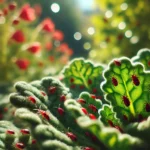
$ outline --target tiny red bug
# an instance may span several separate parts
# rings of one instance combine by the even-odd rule
[[[41,90],[41,94],[44,96],[46,96],[46,93],[42,91]]]
[[[81,109],[86,116],[88,113],[86,109],[85,108],[81,108]]]
[[[123,118],[126,122],[128,119],[129,118],[125,115],[123,115]]]
[[[77,141],[77,139],[76,135],[75,135],[71,132],[67,132],[66,135],[73,141]]]
[[[30,134],[30,131],[27,129],[22,129],[19,131],[23,134]]]
[[[26,146],[22,143],[19,142],[15,144],[15,147],[19,149],[24,149],[25,147]]]
[[[146,111],[146,112],[150,112],[150,104],[148,102],[145,107]]]
[[[137,86],[141,83],[140,82],[137,76],[136,75],[132,75],[132,81],[135,86]]]
[[[34,139],[32,140],[32,144],[36,144],[37,141]]]
[[[32,96],[30,96],[29,95],[28,100],[34,104],[36,103],[36,99]]]
[[[117,66],[121,66],[121,62],[117,60],[114,60],[114,64]]]
[[[93,112],[97,112],[99,110],[96,108],[97,107],[92,104],[91,104],[88,106]]]
[[[91,114],[89,114],[90,119],[95,120],[97,119],[95,115]]]
[[[95,150],[95,149],[90,147],[86,147],[82,150]]]
[[[84,90],[84,85],[81,85],[79,88],[82,90],[83,88]]]
[[[16,133],[12,130],[7,130],[6,132],[7,134],[11,134],[12,135]]]
[[[129,101],[128,97],[124,96],[122,97],[124,104],[128,107],[130,105],[130,101]]]
[[[122,134],[124,132],[122,128],[118,126],[115,126],[116,130],[117,128]]]
[[[91,83],[92,85],[92,80],[90,78],[88,81],[89,86]]]
[[[64,102],[66,100],[66,96],[65,95],[61,95],[60,97],[60,101]]]
[[[50,119],[50,118],[46,111],[45,111],[38,109],[38,113],[42,115],[45,119],[49,121]]]
[[[71,77],[70,82],[73,83],[74,81],[73,77],[72,79]]]
[[[51,88],[50,86],[48,90],[50,94],[54,94],[56,91],[56,87],[52,86]]]
[[[143,121],[143,117],[140,113],[138,116],[138,121],[141,122]]]
[[[64,115],[64,109],[60,107],[56,110],[58,110],[58,112],[61,116]]]
[[[116,86],[118,86],[118,82],[116,78],[114,77],[112,77],[112,81],[111,79],[113,85]]]
[[[93,88],[92,91],[93,93],[97,93],[97,89],[95,88]]]
[[[73,83],[70,87],[70,88],[74,89],[76,87]]]
[[[91,98],[96,99],[96,96],[93,94],[91,94]]]
[[[81,98],[76,101],[81,104],[86,104],[86,101],[83,99]]]
[[[108,124],[112,127],[116,127],[115,126],[111,120],[108,120]]]

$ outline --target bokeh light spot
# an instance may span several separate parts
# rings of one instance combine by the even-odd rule
[[[106,11],[105,15],[107,18],[111,18],[113,14],[112,11],[108,10],[109,11]]]
[[[125,33],[125,35],[128,39],[129,38],[132,36],[132,31],[131,30],[127,30]]]
[[[89,27],[87,31],[89,33],[87,34],[93,35],[95,33],[95,29],[93,27]]]
[[[82,36],[80,32],[76,32],[74,35],[75,40],[81,40]]]
[[[123,30],[126,26],[125,22],[121,22],[120,24],[119,22],[118,28],[121,30]]]
[[[130,41],[132,44],[136,44],[139,40],[139,37],[135,36],[133,36],[130,40]]]
[[[54,13],[58,13],[60,10],[60,6],[56,3],[54,3],[51,5],[51,9]]]
[[[91,44],[88,42],[86,42],[86,44],[85,42],[83,46],[85,50],[89,50],[91,48]]]
[[[120,7],[121,7],[122,10],[126,10],[128,7],[127,3],[122,3]]]

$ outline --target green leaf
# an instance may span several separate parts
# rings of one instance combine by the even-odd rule
[[[139,139],[131,136],[127,134],[122,134],[116,129],[105,127],[102,124],[102,123],[97,120],[95,121],[91,121],[89,118],[85,117],[81,117],[77,119],[77,121],[81,128],[82,128],[89,131],[97,137],[101,142],[99,144],[99,148],[103,150],[109,149],[112,150],[120,149],[125,150],[136,150],[141,148],[145,148],[143,146],[143,142]]]
[[[145,70],[150,70],[150,49],[145,48],[140,50],[139,50],[136,56],[135,55],[132,59],[133,62],[139,62],[143,64],[145,68]]]
[[[131,121],[138,121],[138,116],[141,115],[145,118],[149,117],[150,111],[150,94],[149,90],[150,82],[150,72],[145,72],[142,64],[138,63],[134,64],[130,63],[132,62],[127,58],[124,57],[117,60],[113,60],[109,65],[109,67],[105,70],[104,75],[105,80],[101,85],[102,88],[105,93],[106,98],[109,103],[110,101],[116,113],[117,111],[117,117],[119,117],[122,121],[126,122],[126,120]],[[128,118],[126,119],[124,121],[124,118]]]
[[[99,87],[100,83],[103,80],[102,75],[102,71],[104,70],[104,66],[100,65],[94,65],[92,62],[84,60],[85,59],[79,58],[81,59],[74,59],[69,65],[65,67],[63,71],[64,77],[63,81],[65,82],[65,83],[70,89],[73,94],[74,97],[77,97],[82,91],[86,91],[90,93],[94,94],[98,97],[102,98],[102,92]]]
[[[120,121],[116,116],[116,114],[113,110],[111,106],[107,105],[103,105],[102,109],[99,110],[100,118],[101,121],[107,126],[115,127],[116,126],[120,126],[121,125]]]

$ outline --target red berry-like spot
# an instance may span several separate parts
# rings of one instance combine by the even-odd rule
[[[65,95],[61,95],[60,97],[60,101],[63,102],[66,100],[66,96]]]
[[[81,98],[76,101],[81,104],[86,104],[86,101],[83,99]]]
[[[126,121],[128,121],[128,117],[125,115],[123,115],[123,119]]]
[[[59,115],[63,116],[64,114],[64,109],[60,107],[56,110],[58,110]]]
[[[112,127],[116,127],[115,126],[111,120],[108,120],[108,124]]]
[[[49,122],[50,118],[46,111],[40,110],[39,108],[38,113],[39,113],[47,120],[48,120]]]
[[[52,86],[53,87],[49,87],[49,89],[48,89],[50,94],[54,94],[56,91],[56,87]]]
[[[91,104],[88,106],[93,112],[97,112],[99,110],[96,108],[97,107],[92,104]]]
[[[88,81],[89,86],[91,83],[92,85],[92,80],[90,78]]]
[[[92,94],[91,93],[91,98],[96,99],[96,95]]]
[[[12,35],[11,38],[11,39],[15,41],[16,42],[21,43],[25,42],[25,37],[24,33],[20,30],[15,31]]]
[[[24,149],[25,147],[26,146],[22,143],[19,142],[15,144],[15,147],[19,149]]]
[[[97,93],[97,89],[95,88],[93,88],[92,91],[93,93]]]
[[[75,135],[71,132],[67,132],[66,135],[73,141],[77,141],[77,139],[76,135]]]
[[[72,79],[71,77],[70,82],[73,83],[74,81],[73,77]]]
[[[140,82],[137,76],[136,75],[132,75],[132,81],[135,86],[139,86]]]
[[[138,121],[141,122],[145,119],[143,117],[140,113],[138,116]]]
[[[82,150],[95,150],[95,149],[90,147],[86,147]]]
[[[82,84],[79,88],[82,90],[83,88],[84,90],[84,86]]]
[[[22,129],[19,131],[23,134],[30,134],[30,131],[27,129]]]
[[[122,98],[124,103],[127,107],[130,106],[130,102],[128,98],[129,97],[123,96]]]
[[[114,64],[117,66],[121,66],[121,62],[117,60],[114,60]]]
[[[114,77],[112,77],[112,81],[111,79],[113,85],[116,86],[118,86],[118,82],[116,78]]]
[[[150,104],[148,102],[145,107],[146,111],[146,112],[150,112]]]
[[[95,115],[91,114],[89,114],[90,119],[95,120],[97,119]]]
[[[5,111],[3,112],[7,112],[8,110],[8,108],[6,106],[3,110]]]
[[[85,108],[81,108],[82,112],[86,115],[88,114],[87,110]]]
[[[36,99],[32,96],[30,96],[29,95],[28,100],[34,104],[36,103]]]
[[[76,86],[74,84],[69,87],[73,89],[76,87]]]
[[[42,91],[41,90],[41,94],[44,96],[46,96],[46,93]]]
[[[148,61],[148,65],[150,68],[150,61]]]
[[[6,133],[12,135],[16,133],[12,130],[7,130]]]
[[[32,144],[36,144],[37,142],[34,138],[32,141]]]
[[[12,23],[14,25],[18,25],[20,21],[18,20],[20,19],[14,19]]]
[[[117,129],[122,133],[124,133],[123,129],[121,127],[117,126],[114,127]]]
[[[8,6],[9,10],[13,11],[16,7],[18,5],[14,2],[10,3]]]

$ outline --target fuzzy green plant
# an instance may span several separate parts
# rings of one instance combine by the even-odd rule
[[[0,121],[0,145],[2,149],[8,149],[13,150],[24,149],[28,150],[32,149],[41,150],[112,150],[120,149],[127,150],[148,150],[150,146],[149,143],[150,120],[149,115],[150,110],[149,95],[149,71],[145,71],[144,65],[132,62],[129,58],[123,57],[121,58],[112,60],[104,71],[97,70],[94,77],[86,74],[88,72],[94,72],[95,68],[95,65],[83,59],[76,59],[70,63],[71,64],[64,69],[64,77],[61,81],[52,77],[48,77],[29,83],[21,81],[15,84],[16,93],[11,94],[10,99],[11,104],[15,107],[14,117],[12,117],[14,121],[9,122],[7,121]],[[89,77],[94,82],[99,92],[95,94],[90,91],[94,85],[89,85],[90,88],[85,88],[85,91],[68,88],[73,83],[69,81],[73,76],[75,86],[81,86],[78,81],[83,81],[83,79],[77,78],[75,77],[80,76],[84,78],[84,82],[88,83]],[[104,100],[99,98],[99,93],[104,94]],[[11,138],[9,145],[7,137]],[[29,132],[26,136],[23,133]],[[87,72],[82,72],[81,70],[85,70]],[[98,86],[98,80],[99,82],[99,88]]]

